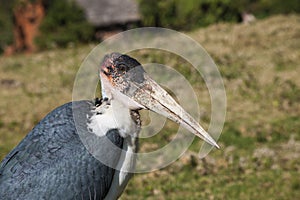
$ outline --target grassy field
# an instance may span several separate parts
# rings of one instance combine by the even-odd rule
[[[187,33],[191,37],[198,41],[206,49],[216,62],[223,77],[227,95],[227,109],[226,122],[219,143],[222,150],[215,150],[203,160],[197,159],[197,153],[200,147],[200,140],[196,139],[186,153],[178,160],[166,168],[154,172],[134,175],[121,199],[279,199],[300,199],[300,98],[300,16],[294,15],[288,16],[275,16],[249,25],[237,24],[219,24]],[[0,155],[1,159],[29,132],[39,120],[56,107],[72,99],[72,89],[75,76],[81,62],[95,45],[88,45],[60,50],[42,52],[32,55],[18,55],[11,57],[0,57]],[[210,99],[204,81],[196,79],[191,69],[179,60],[170,60],[167,53],[136,52],[136,57],[146,62],[166,62],[184,75],[193,85],[201,99],[200,109],[206,111],[202,119],[205,127],[209,124],[210,110]],[[162,145],[172,136],[172,131],[176,130],[176,126],[167,124],[166,130],[167,134],[161,134],[152,139],[141,142],[141,150]]]

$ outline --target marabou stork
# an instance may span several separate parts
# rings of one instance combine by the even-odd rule
[[[148,76],[139,62],[131,57],[117,53],[112,53],[105,56],[100,66],[99,73],[102,90],[102,101],[91,101],[87,100],[70,102],[55,109],[39,122],[27,136],[5,157],[0,166],[0,199],[6,200],[67,199],[117,199],[123,191],[132,175],[129,170],[135,167],[135,158],[132,153],[137,151],[137,141],[141,123],[138,110],[143,109],[148,109],[165,116],[186,128],[213,146],[218,147],[216,143],[191,116],[184,111],[169,94]],[[91,137],[99,156],[105,158],[109,165],[104,164],[93,156],[83,144],[78,134],[79,129]],[[110,151],[110,146],[106,143],[111,143],[123,151]],[[75,125],[75,117],[80,122]],[[73,115],[76,109],[76,116]]]

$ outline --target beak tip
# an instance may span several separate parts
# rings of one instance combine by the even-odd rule
[[[205,134],[207,134],[204,140],[205,141],[210,145],[217,148],[218,149],[220,149],[220,147],[214,139],[207,133]]]
[[[207,143],[211,145],[213,145],[211,146],[218,148],[216,149],[220,149],[220,146],[213,140],[211,140]]]
[[[210,145],[217,148],[218,149],[220,149],[220,147],[215,140],[216,139],[214,139],[205,131],[204,132],[204,133],[200,134],[205,137],[203,138],[202,139],[208,143]]]

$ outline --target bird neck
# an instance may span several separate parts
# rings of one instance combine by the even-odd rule
[[[140,116],[137,110],[131,110],[121,102],[116,99],[112,98],[113,99],[104,98],[99,104],[95,106],[94,114],[91,116],[89,126],[97,136],[104,136],[109,130],[114,129],[118,129],[120,136],[125,138],[128,136],[137,137],[140,130],[141,125]]]

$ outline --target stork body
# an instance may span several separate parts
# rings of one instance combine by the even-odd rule
[[[113,53],[104,58],[99,71],[102,89],[102,101],[78,101],[65,104],[51,112],[35,126],[31,132],[4,158],[0,165],[0,199],[11,200],[17,200],[62,199],[66,200],[83,199],[105,199],[110,200],[117,199],[125,188],[134,170],[136,159],[138,136],[141,125],[138,109],[148,109],[163,115],[180,124],[212,145],[218,147],[214,140],[204,131],[200,125],[177,104],[175,100],[146,74],[139,62],[129,56]]]
[[[77,132],[74,122],[72,109],[77,109],[81,115],[76,118],[80,120],[77,124],[84,130],[94,143],[95,147],[99,151],[111,158],[110,163],[113,167],[123,162],[124,156],[121,151],[108,151],[109,147],[104,137],[108,138],[112,143],[121,149],[130,147],[135,150],[135,146],[130,146],[128,140],[132,136],[122,137],[118,128],[113,126],[104,133],[98,129],[97,135],[90,127],[91,121],[98,115],[97,110],[107,103],[103,102],[96,106],[94,101],[79,101],[78,102],[68,103],[56,109],[47,115],[23,140],[14,150],[10,152],[2,162],[0,168],[0,199],[20,199],[24,200],[45,199],[103,199],[109,194],[108,199],[116,199],[121,193],[130,178],[131,174],[118,171],[103,164],[90,153],[83,144]],[[109,118],[104,109],[103,117]],[[131,121],[137,125],[139,128],[139,121]],[[105,121],[97,122],[101,125],[106,123]],[[131,163],[131,168],[135,163]]]

